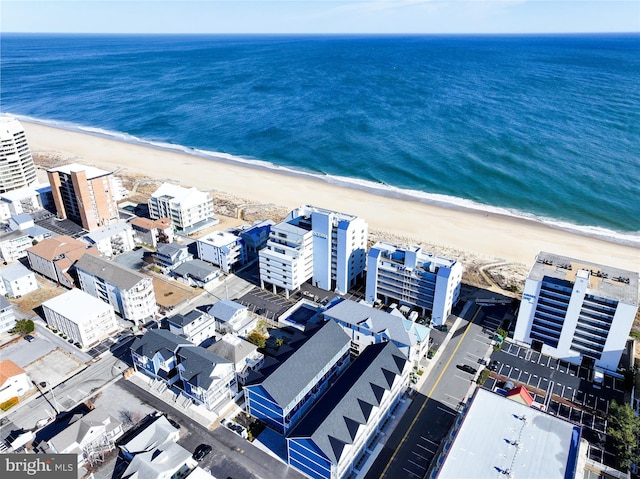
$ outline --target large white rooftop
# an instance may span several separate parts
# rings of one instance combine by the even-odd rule
[[[450,479],[475,477],[490,478],[530,478],[561,479],[574,478],[580,439],[580,428],[561,419],[484,389],[478,389],[439,471],[437,477]]]
[[[213,246],[218,247],[222,247],[228,245],[237,241],[240,238],[234,234],[224,231],[217,231],[198,239],[198,241],[205,242]]]

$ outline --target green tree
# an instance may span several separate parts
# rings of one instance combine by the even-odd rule
[[[29,319],[22,319],[16,321],[16,325],[14,327],[11,331],[13,333],[17,333],[23,335],[29,334],[34,331],[35,327],[33,321]]]
[[[246,339],[251,343],[255,345],[259,348],[264,348],[266,344],[266,338],[261,334],[257,331],[253,330],[255,331],[250,332],[247,337]]]
[[[614,442],[614,446],[617,451],[617,457],[619,465],[622,470],[627,470],[631,464],[640,462],[640,448],[638,444],[640,436],[640,417],[636,416],[633,409],[630,405],[625,403],[621,404],[615,401],[610,404],[608,419],[609,419],[607,432]]]
[[[275,341],[275,347],[277,351],[285,342],[286,341],[282,338],[277,338]]]

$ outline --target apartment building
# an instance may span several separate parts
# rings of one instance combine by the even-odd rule
[[[31,292],[37,290],[39,286],[34,273],[20,263],[15,263],[0,269],[0,294],[13,298],[18,298]]]
[[[286,434],[303,416],[328,388],[330,382],[344,370],[350,362],[349,348],[350,342],[348,337],[335,322],[327,322],[312,335],[289,356],[285,360],[264,368],[254,377],[249,379],[249,384],[244,387],[247,412],[281,434]]]
[[[228,274],[241,265],[245,264],[247,260],[246,253],[242,239],[238,236],[229,232],[222,231],[218,231],[207,235],[197,240],[197,257],[200,259],[219,267],[224,273]]]
[[[157,310],[157,306],[152,279],[135,271],[103,258],[85,254],[75,265],[80,286],[82,290],[99,299],[112,305],[115,311],[125,319],[138,323],[143,323],[155,317]]]
[[[130,223],[134,232],[134,241],[139,244],[144,244],[156,248],[161,243],[170,243],[174,241],[173,222],[168,218],[160,218],[155,220],[151,220],[146,218],[136,217]]]
[[[113,335],[120,329],[112,306],[78,289],[74,288],[61,295],[44,302],[42,306],[47,324],[51,327],[65,334],[76,343],[80,343],[85,349],[93,346]]]
[[[109,257],[116,256],[134,249],[135,245],[133,229],[129,223],[122,222],[118,222],[107,226],[99,228],[81,237],[89,244],[94,246],[104,255]]]
[[[8,117],[0,117],[0,193],[2,193],[37,184],[37,178],[35,166],[26,136],[25,130],[17,119]]]
[[[88,246],[85,242],[64,235],[56,237],[44,239],[44,240],[26,250],[28,260],[32,270],[39,273],[48,278],[69,288],[73,288],[74,280],[69,271],[72,266],[83,256],[87,254],[99,256],[99,252],[96,248]]]
[[[371,304],[380,299],[387,304],[392,302],[418,309],[424,315],[431,313],[431,325],[440,326],[445,323],[459,297],[463,268],[459,262],[423,252],[420,247],[403,248],[389,243],[378,242],[369,251],[368,256],[366,290],[365,300]]]
[[[121,187],[112,172],[89,166],[74,163],[51,169],[47,172],[58,217],[64,219],[68,219],[80,225],[87,231],[91,231],[118,221],[119,217],[117,202],[121,197]]]
[[[207,193],[201,192],[195,188],[185,188],[178,185],[163,183],[151,196],[148,202],[150,218],[155,219],[168,218],[172,221],[175,228],[183,233],[190,234],[216,223],[214,216],[213,200]]]
[[[576,364],[616,371],[638,308],[638,273],[541,251],[537,256],[526,281],[513,337],[515,341],[527,344],[546,354]]]
[[[393,342],[413,365],[417,365],[419,360],[426,354],[428,350],[430,331],[428,327],[416,323],[401,316],[397,316],[351,300],[341,299],[328,305],[327,309],[322,313],[326,320],[335,321],[351,339],[351,351],[354,356],[361,354],[369,345],[384,342]]]
[[[362,354],[351,363],[325,394],[287,435],[287,458],[290,465],[309,477],[320,479],[336,479],[348,477],[359,477],[362,465],[360,459],[375,445],[387,419],[391,417],[402,396],[408,382],[410,363],[393,343],[381,343],[367,347]]]

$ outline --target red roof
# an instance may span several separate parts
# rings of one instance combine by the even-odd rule
[[[534,402],[534,401],[527,389],[521,385],[512,389],[507,393],[506,397],[526,404],[526,405],[531,406]]]

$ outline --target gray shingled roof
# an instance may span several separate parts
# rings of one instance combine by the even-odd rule
[[[350,339],[338,324],[331,321],[326,323],[308,340],[261,383],[262,387],[282,406],[289,405],[312,380],[344,347],[350,345]]]
[[[177,314],[167,319],[167,321],[171,323],[180,327],[183,327],[191,323],[199,318],[203,316],[207,316],[205,312],[195,309],[184,315],[182,314]]]
[[[137,338],[132,344],[130,349],[138,354],[138,355],[150,358],[154,356],[158,352],[162,352],[166,350],[173,352],[181,345],[188,345],[193,344],[186,340],[176,335],[167,330],[161,329],[151,329],[141,337]]]
[[[219,320],[226,322],[230,320],[236,312],[243,309],[248,309],[243,305],[230,300],[221,300],[211,306],[208,311],[208,314]]]
[[[398,317],[363,304],[349,300],[344,300],[329,308],[323,313],[326,319],[332,319],[341,321],[351,325],[358,326],[362,329],[376,333],[380,333],[385,331],[389,338],[400,343],[408,346],[412,346],[428,337],[429,330],[424,326],[415,323],[402,317]]]
[[[133,288],[142,280],[149,278],[135,271],[108,260],[101,257],[85,254],[75,264],[76,269],[95,276],[107,282],[115,285],[121,289],[127,290]]]
[[[178,254],[182,251],[188,249],[187,245],[183,245],[175,243],[170,243],[166,244],[159,244],[157,248],[157,253],[168,257],[172,257]]]
[[[204,281],[213,273],[220,269],[200,259],[193,259],[183,263],[173,270],[173,273],[179,276],[189,276],[200,281]]]
[[[338,463],[345,445],[353,443],[360,425],[368,424],[373,407],[379,406],[383,393],[390,390],[396,377],[401,375],[407,360],[406,356],[391,342],[369,345],[345,371],[334,384],[307,413],[301,421],[289,434],[288,438],[310,438],[334,464]]]
[[[178,444],[171,442],[155,450],[138,454],[133,459],[121,477],[129,477],[137,473],[136,479],[157,479],[166,475],[166,471],[182,466],[191,458],[192,453],[188,451]]]
[[[217,364],[230,364],[230,361],[220,357],[208,350],[200,347],[181,347],[177,354],[181,359],[179,362],[182,369],[181,376],[194,386],[207,390],[215,378],[211,376]]]
[[[165,443],[170,435],[175,433],[178,429],[169,423],[165,415],[161,415],[143,428],[135,433],[128,441],[120,443],[120,447],[132,454],[151,450]]]
[[[237,345],[227,341],[224,336],[221,340],[217,341],[206,349],[223,358],[233,362],[234,364],[244,359],[257,350],[257,346],[243,339],[238,338]]]

